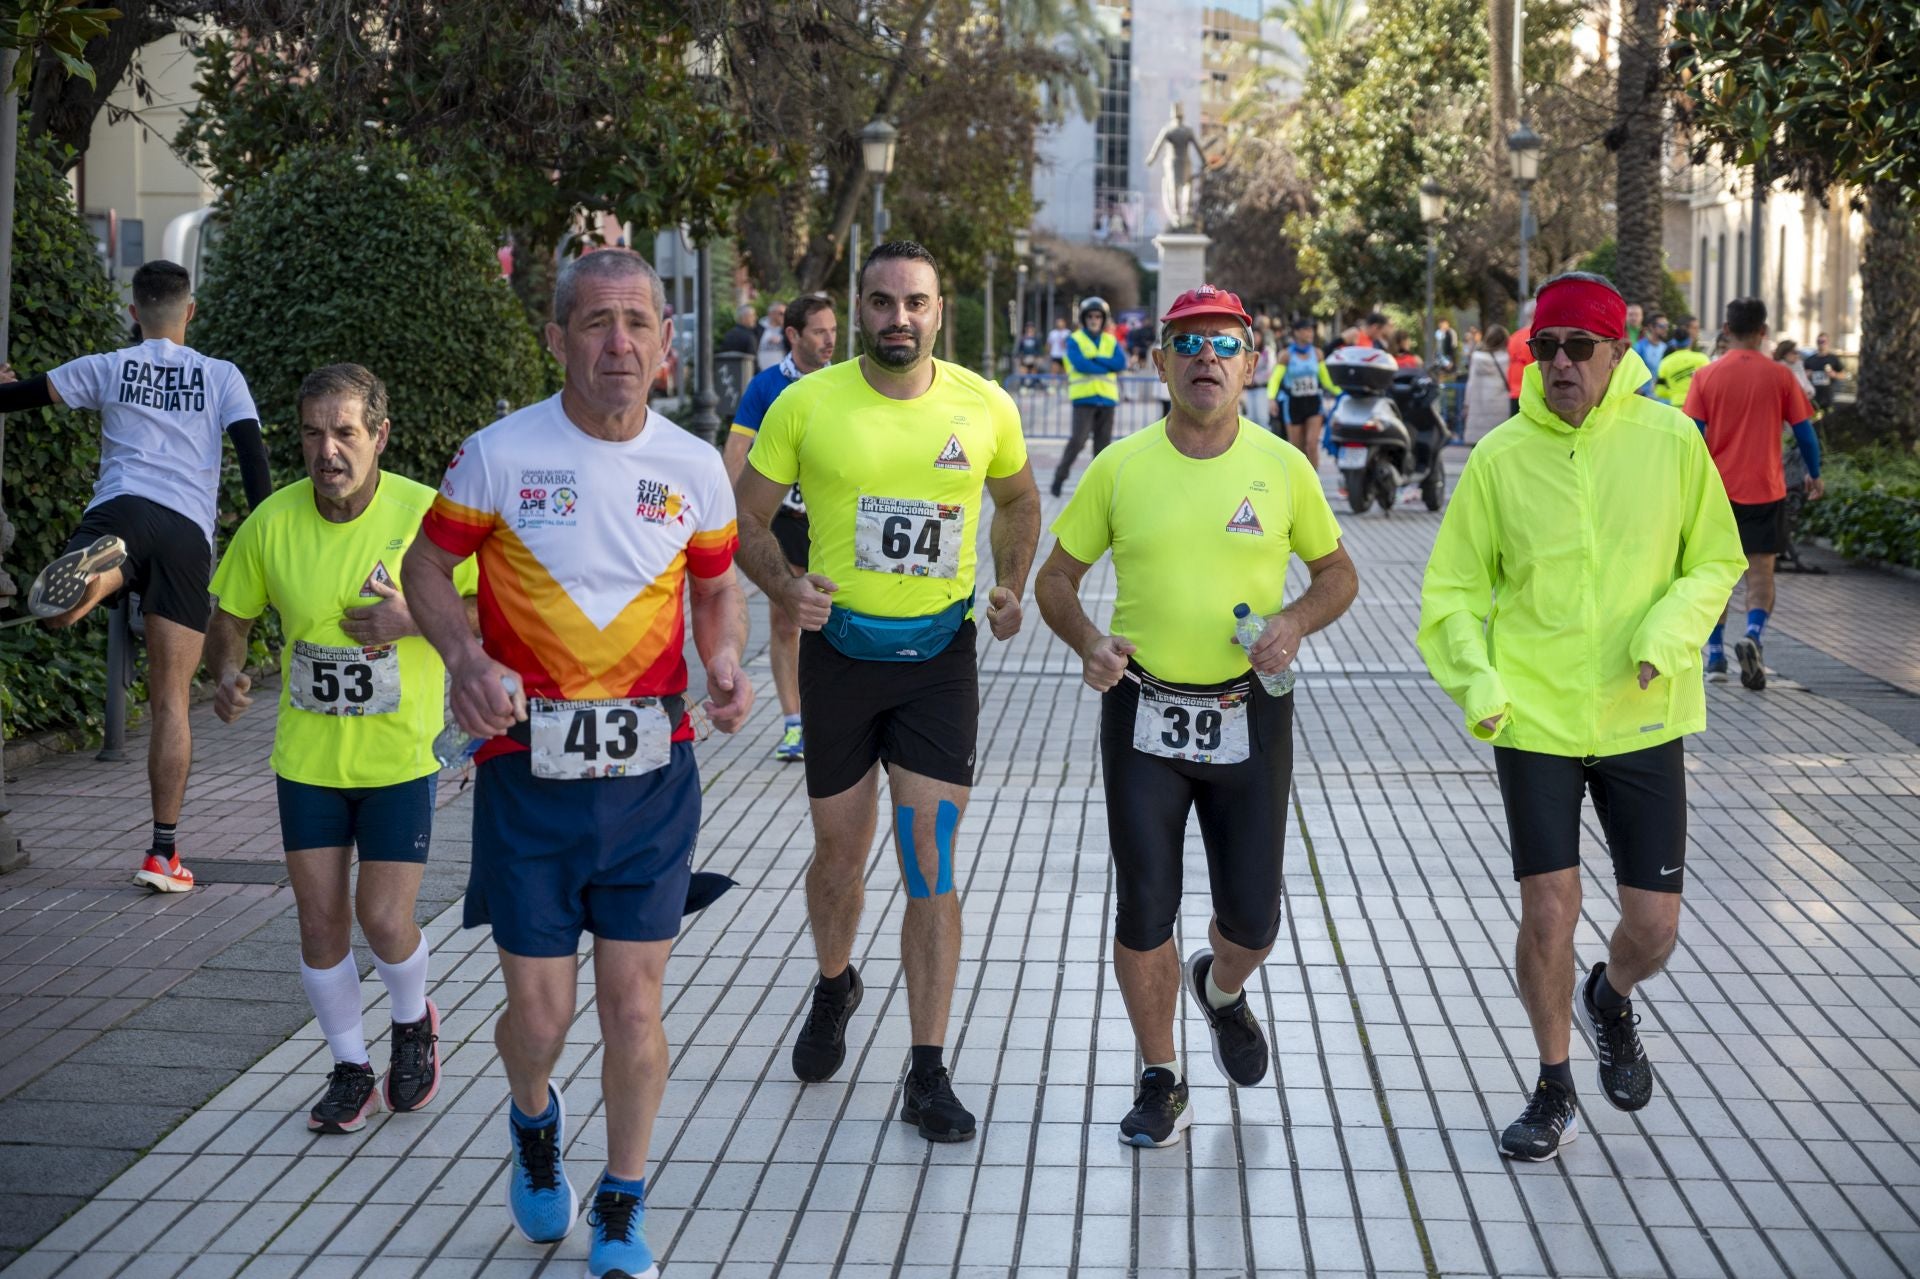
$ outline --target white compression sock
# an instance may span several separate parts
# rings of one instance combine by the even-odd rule
[[[368,1053],[363,1030],[360,979],[352,951],[340,963],[328,969],[315,969],[302,962],[300,971],[303,986],[336,1061],[358,1065],[368,1063]]]
[[[1166,1063],[1147,1063],[1144,1069],[1162,1069],[1170,1071],[1178,1079],[1182,1077],[1177,1055],[1174,1060]]]
[[[1214,980],[1212,968],[1210,964],[1205,984],[1205,994],[1209,1006],[1216,1010],[1229,1006],[1241,997],[1241,991],[1229,993],[1222,990]]]
[[[411,956],[397,964],[388,964],[375,953],[374,966],[389,995],[392,1020],[396,1023],[415,1023],[426,1016],[426,984],[429,962],[429,948],[423,933],[416,949]]]

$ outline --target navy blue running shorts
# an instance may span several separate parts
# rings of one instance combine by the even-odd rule
[[[574,781],[533,777],[529,752],[502,753],[477,767],[471,864],[463,927],[491,925],[498,948],[525,957],[572,956],[583,932],[619,941],[668,941],[679,934],[701,814],[702,797],[692,743],[676,742],[667,766],[635,776]]]
[[[438,776],[430,774],[407,782],[372,788],[341,788],[313,785],[276,777],[283,849],[289,853],[303,850],[355,846],[361,861],[391,861],[423,864],[428,860]]]

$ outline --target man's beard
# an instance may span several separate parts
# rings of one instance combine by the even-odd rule
[[[906,345],[887,345],[874,335],[866,333],[866,348],[873,358],[891,368],[908,368],[918,362],[925,352],[919,334],[905,333]]]

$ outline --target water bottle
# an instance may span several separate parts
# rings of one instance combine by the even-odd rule
[[[1235,639],[1249,652],[1266,628],[1266,619],[1261,615],[1253,612],[1248,604],[1242,602],[1234,606],[1235,626]],[[1268,693],[1275,697],[1283,696],[1292,690],[1295,684],[1295,673],[1289,669],[1278,674],[1260,674],[1258,677]]]
[[[466,765],[485,745],[487,739],[472,737],[461,728],[455,719],[449,704],[443,706],[443,729],[436,737],[432,746],[434,756],[442,769]],[[510,698],[519,690],[519,680],[513,675],[501,676],[503,685]]]

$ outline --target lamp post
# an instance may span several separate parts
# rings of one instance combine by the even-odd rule
[[[0,362],[5,361],[8,353],[16,149],[18,126],[18,96],[8,87],[0,96],[0,185]],[[10,807],[7,801],[4,768],[0,766],[0,874],[23,868],[29,859],[6,820]],[[0,52],[0,85],[11,86],[19,51],[8,49]],[[14,541],[14,529],[5,514],[4,503],[0,501],[0,562]],[[0,603],[12,600],[17,588],[0,563]],[[4,446],[4,423],[0,421],[0,447]],[[4,732],[0,730],[0,747],[4,747]]]
[[[1439,224],[1445,216],[1446,198],[1444,191],[1437,182],[1430,178],[1420,182],[1418,192],[1420,217],[1426,229],[1425,326],[1421,343],[1427,368],[1431,369],[1436,355],[1434,305],[1435,279],[1437,264],[1437,233]]]
[[[874,118],[860,132],[863,168],[873,185],[873,232],[875,245],[884,242],[888,223],[884,202],[884,183],[893,166],[898,130],[883,118]],[[857,354],[859,265],[860,261],[860,229],[856,219],[850,230],[847,341],[847,358],[852,359]]]
[[[689,428],[694,435],[722,444],[715,387],[713,362],[711,269],[709,239],[703,236],[696,251],[695,320],[694,348],[697,362],[697,377]]]
[[[1026,286],[1029,268],[1027,260],[1031,247],[1030,233],[1024,227],[1013,232],[1013,244],[1016,261],[1016,318],[1015,331],[1016,351],[1018,340],[1023,334],[1026,317]]]
[[[982,372],[989,380],[995,380],[994,325],[993,287],[997,261],[996,256],[990,251],[984,255],[983,341]]]
[[[1537,179],[1542,138],[1523,120],[1508,138],[1510,175],[1518,191],[1520,206],[1520,245],[1518,280],[1520,301],[1525,302],[1530,295],[1530,243],[1532,232],[1530,206],[1530,189]]]

